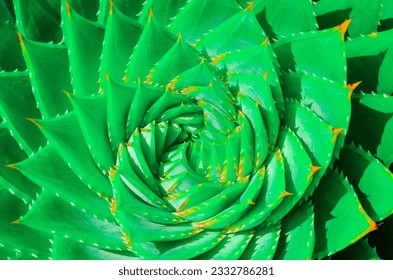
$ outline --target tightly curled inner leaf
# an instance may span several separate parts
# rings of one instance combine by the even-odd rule
[[[15,60],[21,70],[9,73],[10,63],[0,75],[1,155],[0,199],[6,210],[11,202],[15,207],[0,218],[0,255],[4,258],[106,259],[297,259],[323,258],[344,249],[377,228],[376,222],[389,216],[393,209],[392,203],[367,183],[374,174],[385,181],[384,192],[391,195],[393,175],[372,155],[344,143],[348,128],[356,126],[356,120],[350,123],[352,95],[357,85],[357,67],[369,52],[359,53],[357,44],[346,42],[345,36],[350,20],[343,21],[340,25],[318,30],[313,4],[308,1],[240,1],[230,0],[154,1],[84,1],[74,0],[52,1],[14,0],[18,34],[13,32],[14,46],[19,44],[25,63]],[[281,14],[291,14],[292,5],[303,7],[296,25],[276,17]],[[361,157],[360,168],[351,169],[352,157]],[[370,102],[369,109],[391,117],[389,109],[378,111]],[[34,241],[30,246],[20,241],[29,233]],[[354,144],[364,144],[358,139],[359,129],[353,129]],[[387,147],[376,150],[387,159],[389,151]],[[8,19],[0,27],[15,28],[14,23]],[[384,131],[387,138],[392,133],[389,125]],[[15,107],[16,101],[23,105],[24,111]],[[370,81],[363,89],[376,84]],[[380,80],[388,84],[384,75]]]

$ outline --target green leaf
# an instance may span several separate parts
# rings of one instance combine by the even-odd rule
[[[115,164],[115,160],[109,140],[108,132],[107,115],[108,99],[106,95],[99,95],[83,97],[68,95],[74,108],[75,113],[80,125],[84,137],[90,152],[94,160],[99,168],[104,171],[108,171]]]
[[[227,20],[213,29],[204,36],[202,38],[197,44],[197,49],[207,53],[209,57],[214,58],[222,54],[233,51],[257,45],[263,43],[266,37],[262,29],[258,23],[252,10],[246,10],[246,9],[237,13]]]
[[[106,24],[104,37],[101,64],[101,68],[103,72],[108,74],[110,78],[116,82],[120,82],[124,76],[124,72],[127,68],[127,64],[135,46],[142,32],[142,28],[136,21],[131,19],[122,13],[120,9],[117,5],[113,5]],[[131,4],[138,1],[131,1]],[[103,80],[105,77],[101,77]]]
[[[25,62],[23,59],[22,53],[19,44],[18,36],[16,32],[16,28],[12,22],[7,23],[0,20],[0,33],[2,37],[0,44],[0,71],[6,71],[25,70],[26,68]]]
[[[347,140],[361,146],[375,155],[388,167],[393,161],[393,149],[392,145],[393,137],[393,98],[385,95],[365,94],[354,95],[352,102],[353,109],[352,112],[352,116],[348,133]]]
[[[281,203],[272,212],[267,221],[267,223],[276,223],[289,213],[290,211],[302,197],[310,183],[310,180],[315,171],[315,169],[309,157],[303,147],[298,137],[288,128],[285,128],[280,132],[278,146],[281,152],[284,163],[285,175],[285,190],[288,192]]]
[[[34,155],[21,162],[15,164],[15,167],[28,178],[39,186],[44,186],[45,190],[49,190],[53,194],[60,197],[65,201],[91,214],[103,219],[113,220],[109,207],[109,203],[105,199],[100,197],[85,185],[70,168],[64,161],[52,145],[48,145]]]
[[[313,207],[309,204],[305,204],[298,207],[283,219],[281,229],[281,236],[275,257],[275,259],[293,260],[308,260],[312,258],[315,243],[314,220],[314,216]]]
[[[242,254],[241,259],[246,260],[272,260],[276,252],[279,239],[280,235],[280,230],[278,226],[264,228],[262,227],[258,228],[255,232],[244,253]]]
[[[393,213],[393,175],[378,159],[374,158],[371,154],[364,151],[363,149],[348,145],[342,149],[338,165],[353,186],[363,206],[370,217],[375,221],[380,221],[386,218]]]
[[[44,140],[43,136],[36,127],[27,121],[27,118],[41,118],[40,114],[35,105],[34,97],[31,91],[31,87],[27,72],[14,72],[12,73],[0,73],[0,113],[6,121],[7,126],[10,132],[18,142],[26,153],[30,155],[35,151],[37,151],[40,146],[44,144]],[[15,104],[18,104],[19,108],[23,108],[23,110],[19,110],[15,109]],[[15,94],[16,91],[19,94]]]
[[[133,253],[128,251],[105,250],[92,246],[65,238],[59,237],[56,236],[53,242],[52,257],[55,260],[137,260],[140,258]]]
[[[255,1],[255,10],[258,21],[266,32],[269,38],[279,38],[285,36],[287,36],[301,32],[316,31],[318,27],[315,17],[312,2],[307,0],[296,0],[289,3],[285,0],[269,0],[265,1]]]
[[[273,48],[277,56],[278,61],[283,70],[287,70],[313,74],[333,80],[340,83],[346,83],[346,67],[345,46],[342,33],[339,28],[333,28],[331,29],[314,32],[314,31],[298,34],[282,39],[274,44]],[[334,60],[337,63],[329,63]]]
[[[236,13],[240,11],[240,7],[236,1],[232,0],[217,0],[213,1],[203,0],[192,0],[187,2],[183,9],[175,16],[169,26],[170,31],[175,34],[181,33],[185,41],[190,44],[193,44],[199,41],[201,37],[217,26],[224,22]],[[213,12],[219,9],[219,13]]]
[[[54,119],[48,120],[34,120],[34,121],[44,134],[51,144],[52,143],[60,155],[71,168],[77,176],[80,176],[82,181],[96,192],[101,194],[107,197],[111,197],[112,192],[109,180],[98,167],[91,154],[84,138],[76,116],[75,111]],[[79,160],[83,157],[83,161]]]
[[[349,37],[357,37],[361,35],[366,35],[376,31],[379,23],[379,19],[381,11],[381,0],[359,0],[355,1],[349,0],[336,1],[332,0],[321,0],[314,4],[317,20],[321,28],[328,28],[333,27],[350,18],[353,19],[348,29]]]
[[[66,1],[62,1],[62,13],[61,13],[63,24],[62,29],[64,33],[65,41],[69,54],[70,71],[72,80],[72,85],[76,95],[83,96],[96,94],[99,90],[99,86],[98,82],[99,78],[100,57],[102,52],[102,43],[104,36],[104,29],[100,25],[85,18],[73,10],[72,3],[71,4]]]
[[[222,239],[218,245],[209,251],[197,257],[197,259],[208,260],[236,260],[240,258],[246,249],[250,241],[253,237],[253,234],[250,232],[240,232],[242,233],[228,234]]]
[[[19,220],[21,224],[43,232],[51,233],[80,242],[103,249],[124,250],[128,248],[124,233],[120,227],[110,222],[100,220],[90,215],[75,207],[58,197],[49,192],[44,190],[34,203],[31,209],[23,218]]]
[[[71,80],[69,70],[68,54],[65,45],[59,44],[39,43],[20,36],[21,45],[31,80],[32,90],[43,118],[49,118],[54,117],[60,114],[64,114],[67,110],[71,109],[71,105],[63,91],[71,92]]]
[[[143,24],[147,23],[152,12],[161,23],[164,26],[171,22],[172,18],[176,16],[180,9],[184,6],[187,1],[185,0],[169,0],[165,1],[157,0],[148,0],[143,4],[143,8],[139,16],[138,21]]]
[[[392,38],[393,30],[375,33],[368,36],[359,37],[346,42],[348,73],[348,82],[351,83],[362,82],[357,89],[367,92],[376,92],[380,94],[385,94],[390,95],[393,91],[393,78],[391,70],[393,66],[393,50],[392,46],[393,40]]]
[[[137,82],[139,78],[143,80],[158,60],[171,48],[175,41],[175,39],[171,33],[161,25],[156,16],[152,15],[143,30],[129,61],[124,79],[128,83],[133,83]]]
[[[315,232],[316,236],[314,256],[320,258],[333,254],[352,244],[368,233],[376,229],[376,224],[365,212],[355,192],[347,180],[341,175],[336,172],[329,171],[321,181],[318,187],[314,193],[312,199],[314,205],[315,221]]]
[[[15,0],[14,3],[15,12],[18,23],[18,29],[21,34],[31,40],[39,42],[60,42],[63,36],[60,26],[61,19],[60,18],[60,1],[36,0]]]
[[[338,252],[332,256],[333,261],[334,260],[381,260],[376,251],[376,249],[371,247],[368,243],[366,239],[360,239],[359,241],[351,245],[343,250]]]

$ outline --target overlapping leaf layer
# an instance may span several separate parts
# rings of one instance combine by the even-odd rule
[[[263,259],[380,258],[367,240],[370,235],[383,246],[376,229],[384,227],[383,233],[393,227],[390,216],[393,212],[393,175],[389,168],[393,161],[393,111],[392,46],[393,8],[388,0],[363,1],[303,0],[187,0],[103,0],[99,1],[63,0],[0,0],[0,97],[0,259]],[[384,259],[393,257],[379,252]]]

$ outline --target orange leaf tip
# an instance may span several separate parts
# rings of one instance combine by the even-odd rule
[[[309,166],[311,170],[307,178],[309,181],[313,175],[320,169],[322,168],[319,166],[315,166],[311,164]]]
[[[20,32],[16,32],[18,36],[18,37],[22,50],[23,53],[27,53],[27,49],[26,49],[23,36]]]
[[[244,11],[248,11],[253,9],[254,5],[254,0],[252,0],[244,10]]]
[[[348,84],[344,86],[349,89],[348,96],[348,100],[350,100],[353,93],[353,92],[361,82],[362,81],[358,81],[358,82],[352,84]]]
[[[263,75],[265,82],[267,80],[268,76],[268,71],[266,71]]]
[[[42,128],[41,124],[39,124],[36,120],[31,118],[28,118],[26,119],[36,125],[39,129],[43,129],[43,126]]]
[[[177,39],[177,43],[179,43],[182,38],[182,33],[180,32],[179,31]]]
[[[269,42],[269,38],[267,36],[266,38],[262,43],[263,46],[268,46]]]
[[[12,164],[7,164],[9,165],[4,165],[8,168],[15,169],[16,170],[20,170],[16,165]]]
[[[150,6],[148,21],[148,23],[150,23],[152,18],[153,14],[152,8]]]
[[[196,86],[191,86],[184,88],[181,92],[182,94],[186,94],[193,91],[197,90],[199,88]]]
[[[184,200],[182,204],[181,204],[177,210],[177,211],[181,211],[186,205],[189,201],[189,198],[188,198]]]
[[[123,239],[126,246],[126,248],[128,248],[132,245],[131,240],[128,234],[123,230],[122,231]]]
[[[103,71],[104,74],[107,81],[109,82],[110,80],[109,74],[105,71]]]
[[[281,152],[279,149],[275,152],[275,156],[279,162],[283,162],[283,157]]]
[[[293,193],[291,193],[285,190],[279,197],[280,198],[282,198],[293,195]]]
[[[251,200],[249,200],[248,199],[247,204],[251,205],[255,205],[255,202]]]
[[[180,211],[181,212],[173,212],[173,214],[177,216],[182,217],[189,215],[195,212],[195,209],[193,208],[188,208],[188,209]]]
[[[109,15],[111,15],[112,17],[113,11],[113,2],[114,1],[110,0]]]
[[[213,58],[211,63],[213,66],[223,59],[227,54],[225,52],[224,54],[220,54]]]
[[[19,43],[23,43],[23,37],[21,33],[17,31],[16,33],[17,33],[19,41],[21,42]]]
[[[71,98],[71,94],[65,90],[63,90],[63,92],[70,100]]]
[[[336,30],[340,31],[342,35],[341,37],[343,41],[344,39],[344,37],[346,32],[348,28],[350,23],[351,23],[352,19],[348,19],[343,22],[343,23],[336,27]]]
[[[109,174],[109,178],[112,182],[113,181],[118,168],[118,166],[112,166],[114,167],[110,167]]]
[[[338,136],[341,132],[342,130],[343,132],[344,128],[331,128],[331,130],[334,134],[333,137],[332,142],[335,142],[336,141]]]
[[[114,214],[116,213],[117,209],[117,202],[116,197],[112,197],[110,205],[111,213]]]
[[[192,223],[192,226],[195,228],[203,228],[213,225],[215,222],[216,221],[212,219],[210,220],[203,221],[199,222],[196,222]]]
[[[129,81],[129,77],[127,73],[126,73],[122,79],[122,80],[126,85]]]
[[[68,17],[72,16],[71,15],[71,8],[69,3],[68,2],[67,0],[65,4],[66,5],[66,9]]]

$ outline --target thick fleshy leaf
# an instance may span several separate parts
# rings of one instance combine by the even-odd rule
[[[315,217],[315,232],[316,236],[314,256],[320,258],[331,255],[355,242],[370,232],[377,228],[376,224],[366,213],[359,201],[359,199],[349,182],[341,175],[336,172],[329,171],[326,176],[322,179],[320,184],[313,195],[312,200],[314,205]],[[349,228],[348,224],[352,225]]]
[[[64,33],[65,41],[68,50],[70,66],[70,70],[72,81],[72,85],[76,95],[83,96],[96,94],[100,88],[98,82],[99,76],[100,56],[102,52],[102,43],[104,36],[104,29],[96,23],[88,20],[73,10],[72,4],[66,1],[62,1],[62,13],[61,15],[63,23],[62,29]]]
[[[390,30],[382,32],[374,33],[368,36],[359,37],[346,42],[347,59],[348,69],[348,82],[351,83],[362,82],[357,89],[367,92],[376,92],[380,94],[385,94],[390,95],[393,91],[393,78],[391,70],[393,66],[393,50],[392,46],[393,40],[392,38],[393,30]]]
[[[44,145],[45,141],[40,131],[33,125],[27,121],[27,118],[40,118],[40,114],[35,105],[34,97],[31,91],[31,87],[27,72],[15,72],[11,73],[0,73],[0,113],[6,121],[9,130],[12,135],[26,152],[31,155],[33,151],[37,151],[40,146]],[[18,104],[24,110],[15,110],[15,104]],[[19,94],[15,94],[16,91]]]
[[[30,76],[33,94],[34,94],[37,104],[43,118],[50,118],[62,114],[71,109],[71,105],[68,99],[63,93],[64,91],[71,92],[71,80],[69,70],[68,53],[66,48],[63,44],[41,43],[24,38],[20,35],[21,46]]]
[[[381,0],[359,0],[355,1],[347,0],[338,1],[330,0],[321,0],[314,5],[318,23],[321,28],[328,28],[333,27],[350,18],[353,19],[348,29],[348,33],[350,37],[357,37],[361,35],[367,35],[378,30],[377,28],[381,11]]]
[[[346,80],[346,72],[345,45],[342,36],[342,30],[339,26],[331,29],[314,32],[314,31],[298,34],[283,39],[274,44],[273,48],[277,56],[278,61],[283,70],[289,70],[313,74],[345,84]],[[329,63],[334,60],[337,63]]]
[[[115,250],[122,249],[126,249],[128,245],[125,238],[125,234],[121,227],[107,221],[100,220],[86,213],[49,192],[43,191],[33,205],[30,211],[18,221],[22,224],[37,230],[62,236],[79,242],[80,240],[86,244],[104,249],[110,249]]]
[[[385,95],[365,94],[354,95],[352,102],[353,109],[352,112],[353,119],[352,117],[348,134],[347,141],[361,146],[375,155],[387,166],[391,165],[393,162],[393,148],[392,144],[393,138],[393,98]]]
[[[315,243],[314,220],[314,215],[312,205],[304,204],[285,217],[282,222],[281,231],[281,236],[275,257],[275,259],[296,260],[306,260],[312,258]]]
[[[295,34],[301,32],[316,31],[318,27],[314,14],[312,2],[307,0],[296,0],[289,3],[285,0],[276,0],[258,1],[255,1],[255,12],[256,12],[258,21],[266,32],[269,38],[278,38]]]
[[[378,159],[374,158],[371,154],[364,151],[363,149],[348,145],[344,147],[341,152],[340,157],[339,167],[348,180],[354,187],[359,199],[369,216],[376,221],[381,221],[393,213],[393,173],[386,168]]]

